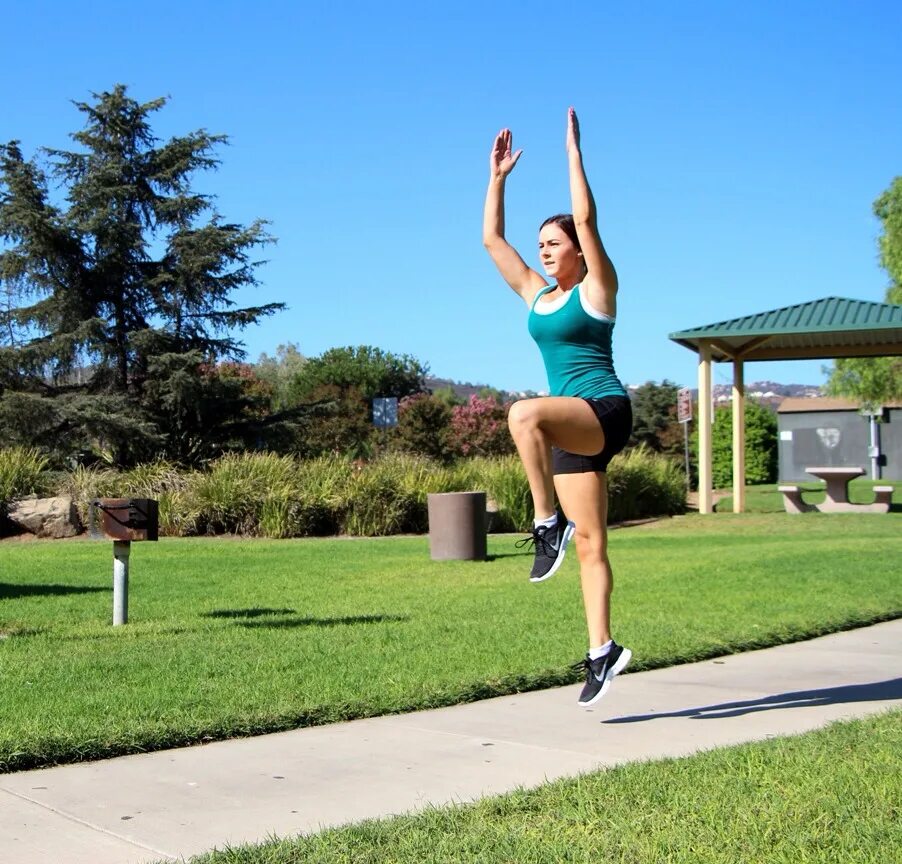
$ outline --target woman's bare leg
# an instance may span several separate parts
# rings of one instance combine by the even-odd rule
[[[588,473],[555,475],[554,480],[559,499],[569,519],[575,523],[574,540],[580,565],[580,576],[590,648],[596,648],[610,640],[610,599],[613,586],[613,576],[607,552],[607,489],[606,474],[601,471]]]
[[[604,448],[604,434],[595,413],[584,400],[570,397],[540,397],[516,401],[509,411],[508,424],[526,473],[534,505],[535,517],[541,519],[550,517],[555,513],[554,496],[555,483],[552,476],[551,447],[555,446],[580,455],[595,455]],[[572,521],[576,521],[565,504],[564,510]]]

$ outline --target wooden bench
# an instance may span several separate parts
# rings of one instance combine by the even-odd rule
[[[778,491],[783,494],[783,499],[784,507],[787,513],[798,513],[811,512],[817,509],[814,505],[808,504],[803,501],[801,489],[798,485],[778,485]]]

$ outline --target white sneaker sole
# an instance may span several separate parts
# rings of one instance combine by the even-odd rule
[[[629,648],[623,648],[621,656],[607,674],[600,690],[592,699],[586,702],[582,702],[578,701],[578,705],[585,708],[593,706],[603,698],[609,688],[614,677],[625,669],[631,659],[632,654]]]
[[[548,572],[544,575],[540,577],[530,577],[529,581],[536,584],[545,581],[553,576],[560,567],[564,559],[567,545],[572,537],[575,530],[575,524],[569,520],[561,540],[559,552],[554,563]]]

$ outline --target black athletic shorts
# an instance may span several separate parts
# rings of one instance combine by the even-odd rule
[[[630,398],[622,396],[610,396],[597,399],[585,399],[598,418],[604,433],[605,445],[601,452],[592,456],[574,454],[556,447],[552,447],[553,474],[564,474],[598,472],[605,472],[612,457],[622,450],[628,442],[632,428],[632,414]]]

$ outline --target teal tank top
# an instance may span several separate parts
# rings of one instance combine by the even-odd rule
[[[581,292],[579,283],[565,295],[551,303],[539,306],[542,312],[536,311],[540,297],[556,286],[549,286],[538,293],[531,307],[528,318],[528,330],[540,349],[545,365],[551,395],[596,399],[608,396],[628,396],[614,369],[612,351],[612,333],[615,320],[591,308]]]

